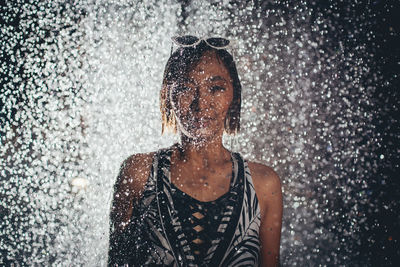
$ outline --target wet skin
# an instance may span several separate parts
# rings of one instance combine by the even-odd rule
[[[176,146],[171,157],[171,182],[191,196],[201,201],[209,201],[214,200],[229,190],[229,184],[232,173],[232,165],[230,152],[222,146],[222,139],[225,118],[233,98],[233,89],[232,80],[228,71],[221,61],[217,57],[215,52],[208,52],[203,55],[200,61],[188,74],[184,82],[178,86],[171,92],[175,114],[180,122],[181,142],[180,147],[184,154],[180,156]]]
[[[188,74],[185,80],[171,91],[173,104],[175,113],[181,123],[180,127],[187,133],[184,137],[189,137],[190,141],[197,143],[204,143],[218,136],[222,135],[224,128],[224,123],[226,115],[233,98],[233,89],[232,80],[227,69],[214,53],[209,53],[204,54],[200,61]]]
[[[173,90],[172,94],[174,110],[180,123],[181,143],[173,146],[172,150],[170,171],[171,175],[171,182],[188,195],[201,201],[211,201],[226,193],[229,189],[229,184],[232,173],[231,153],[222,144],[222,137],[224,129],[224,120],[233,97],[233,88],[231,78],[226,68],[217,58],[215,52],[207,52],[187,76],[186,80]],[[261,222],[259,235],[261,244],[261,266],[278,266],[282,213],[282,193],[280,179],[273,169],[263,164],[248,161],[248,163],[259,204],[261,216]],[[130,219],[134,203],[138,203],[149,176],[154,153],[134,154],[125,161],[116,183],[117,189],[114,193],[113,207],[110,215],[116,230],[110,238],[124,230]]]

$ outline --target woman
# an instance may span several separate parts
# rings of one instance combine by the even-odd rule
[[[278,266],[282,211],[282,197],[279,177],[271,168],[262,164],[244,161],[240,154],[229,151],[222,144],[222,133],[234,134],[240,129],[240,121],[241,87],[235,64],[231,55],[226,51],[229,41],[222,38],[199,39],[193,35],[173,38],[179,47],[170,57],[166,66],[161,93],[162,132],[169,126],[180,133],[180,143],[153,153],[133,155],[124,162],[114,188],[114,197],[110,217],[111,223],[109,265],[152,266],[157,265],[176,266]]]

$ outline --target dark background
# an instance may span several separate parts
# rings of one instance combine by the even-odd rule
[[[363,205],[362,209],[367,215],[367,220],[361,234],[361,242],[353,247],[354,257],[351,262],[368,262],[373,266],[395,266],[399,264],[400,254],[399,234],[400,230],[400,185],[399,154],[400,150],[399,103],[400,50],[399,29],[400,21],[399,16],[400,12],[399,1],[320,1],[313,4],[315,12],[321,12],[327,16],[332,16],[332,11],[340,13],[340,19],[332,19],[336,24],[336,30],[330,30],[328,34],[344,42],[346,47],[350,50],[360,44],[365,44],[368,52],[373,55],[373,61],[368,65],[375,74],[380,78],[378,83],[371,78],[366,78],[363,84],[375,87],[373,97],[374,105],[369,108],[375,126],[381,137],[381,145],[376,154],[384,155],[384,159],[373,171],[366,175],[369,187],[368,191],[371,201]],[[344,217],[342,223],[346,223]]]

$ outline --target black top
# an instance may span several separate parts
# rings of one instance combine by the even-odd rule
[[[228,201],[230,191],[229,191],[215,200],[206,202],[200,201],[183,192],[172,183],[171,185],[172,198],[176,204],[176,208],[178,212],[177,216],[181,222],[183,230],[186,234],[189,245],[194,254],[196,264],[200,265],[203,263],[208,251],[210,248],[213,240],[220,238],[217,229],[216,225],[218,225],[223,217],[223,209],[228,204],[229,200]]]
[[[139,202],[135,203],[130,222],[122,233],[110,236],[108,266],[192,266],[227,266],[231,267],[248,266],[255,266],[259,265],[260,247],[259,237],[260,215],[260,210],[248,166],[239,153],[231,153],[233,166],[232,177],[229,191],[214,201],[204,202],[195,199],[178,189],[171,181],[170,169],[172,149],[161,149],[156,154],[153,161],[149,177]]]

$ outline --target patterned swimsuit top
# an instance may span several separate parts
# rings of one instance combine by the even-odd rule
[[[233,169],[229,191],[214,201],[203,202],[191,197],[180,190],[171,182],[170,171],[172,149],[162,149],[157,152],[154,158],[149,177],[138,205],[134,208],[130,224],[114,250],[113,264],[135,266],[258,266],[260,258],[260,243],[259,238],[260,216],[260,210],[254,187],[248,166],[239,153],[231,153]]]
[[[196,264],[201,265],[206,257],[208,251],[211,247],[213,242],[222,237],[215,226],[219,224],[223,218],[223,213],[224,207],[230,204],[229,197],[232,195],[230,190],[226,193],[215,200],[211,201],[200,201],[190,196],[178,188],[171,182],[171,191],[173,200],[175,204],[175,207],[178,211],[178,217],[182,225],[183,231],[187,238],[188,243],[194,255]],[[232,186],[232,182],[234,175],[233,171],[230,183],[230,187]]]

